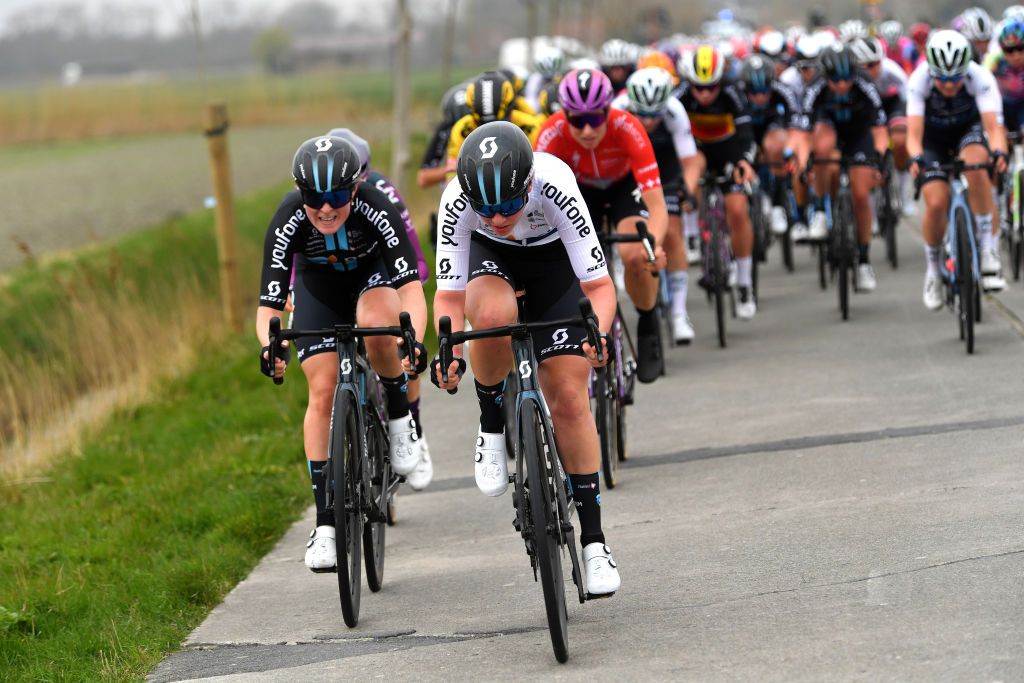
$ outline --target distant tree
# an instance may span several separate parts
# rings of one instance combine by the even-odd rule
[[[254,40],[253,47],[254,56],[261,65],[270,73],[285,73],[292,69],[291,50],[293,41],[292,34],[284,28],[274,27],[265,30],[257,34]]]

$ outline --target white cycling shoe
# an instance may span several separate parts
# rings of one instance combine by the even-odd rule
[[[671,317],[671,324],[674,341],[677,345],[687,345],[691,343],[695,335],[691,322],[686,314],[673,314]]]
[[[941,309],[943,305],[943,296],[942,287],[938,276],[928,274],[925,278],[923,294],[923,300],[924,304],[929,310],[934,311]]]
[[[777,235],[785,234],[788,227],[788,221],[784,207],[772,206],[770,213],[770,223],[771,231]]]
[[[318,526],[311,532],[304,560],[305,566],[314,572],[318,573],[335,571],[337,564],[337,556],[335,534],[335,528],[331,526]]]
[[[433,476],[433,468],[427,440],[424,434],[419,440],[421,452],[420,460],[412,472],[406,475],[406,481],[412,489],[419,491],[425,489],[431,481]]]
[[[807,225],[802,222],[795,222],[791,230],[790,236],[792,241],[797,243],[801,242],[805,242],[809,240],[809,233]]]
[[[397,475],[409,475],[421,461],[421,451],[419,439],[416,433],[415,422],[410,413],[402,417],[389,420],[388,427],[390,442],[390,458],[392,469]]]
[[[877,282],[874,270],[870,263],[862,263],[858,265],[857,276],[857,290],[864,292],[874,292],[877,286]]]
[[[753,319],[757,310],[756,301],[750,287],[739,287],[736,305],[736,317],[741,320],[748,321]]]
[[[982,287],[984,291],[1002,291],[1006,286],[1006,282],[1001,273],[1001,261],[998,252],[994,250],[982,250],[981,255]]]
[[[603,543],[596,542],[586,545],[583,549],[583,556],[586,592],[592,596],[610,596],[618,590],[621,584],[620,577],[609,547]]]
[[[494,497],[502,495],[508,487],[508,474],[505,438],[503,433],[496,434],[483,432],[481,428],[478,432],[475,455],[475,478],[477,486],[482,493],[488,496]]]
[[[816,211],[810,223],[808,230],[808,235],[807,239],[814,241],[823,240],[827,237],[828,232],[827,220],[824,211]]]

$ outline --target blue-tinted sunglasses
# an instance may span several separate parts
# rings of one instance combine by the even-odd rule
[[[330,192],[320,193],[301,190],[301,194],[303,203],[311,208],[320,209],[325,203],[336,209],[344,206],[351,202],[353,192],[351,188]]]
[[[933,78],[941,82],[946,83],[957,83],[961,82],[964,78],[964,74],[958,74],[950,76],[942,75],[933,75]]]
[[[479,216],[490,218],[497,214],[507,217],[511,216],[522,210],[527,201],[527,195],[524,194],[496,205],[491,205],[481,204],[474,201],[470,200],[471,207]]]

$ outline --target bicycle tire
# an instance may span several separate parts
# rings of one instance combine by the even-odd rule
[[[360,571],[362,560],[360,549],[361,543],[361,508],[358,463],[362,451],[359,421],[353,394],[339,387],[335,391],[332,413],[332,425],[329,444],[332,467],[332,484],[334,493],[333,508],[335,521],[336,543],[339,553],[337,568],[340,600],[344,621],[350,627],[356,627],[359,617],[361,582]]]
[[[818,260],[818,266],[819,286],[822,291],[826,290],[828,285],[827,260],[827,247],[825,243],[819,243],[813,246],[817,252]]]
[[[363,462],[369,467],[370,482],[369,501],[369,513],[363,524],[362,538],[367,584],[372,592],[377,592],[382,588],[385,553],[385,539],[387,524],[387,478],[389,474],[385,461],[387,450],[380,425],[369,424],[366,432],[368,460]]]
[[[884,222],[882,226],[884,233],[887,259],[894,270],[898,268],[897,228],[899,223],[898,206],[896,195],[899,191],[895,181],[896,171],[890,159],[888,166],[887,181],[882,189],[884,214]]]
[[[617,397],[612,394],[614,383],[609,381],[610,375],[608,367],[594,370],[593,389],[594,414],[599,437],[604,484],[607,489],[614,489],[617,482],[617,471],[618,467],[616,425],[613,404],[617,403]]]
[[[793,243],[791,235],[791,225],[788,225],[785,233],[781,236],[780,243],[782,250],[783,263],[786,270],[791,273],[795,271],[795,267],[793,253]]]
[[[838,243],[837,256],[839,268],[839,306],[843,321],[849,320],[849,306],[850,290],[853,284],[851,271],[853,267],[854,240],[851,234],[853,230],[853,215],[850,196],[842,191],[836,201],[836,214],[833,228],[837,230]]]
[[[725,290],[728,285],[728,276],[725,270],[727,266],[722,257],[722,230],[716,217],[708,216],[711,223],[711,243],[710,248],[712,265],[712,276],[711,281],[713,292],[716,317],[717,332],[720,348],[726,348]]]
[[[555,529],[553,534],[551,527],[558,525],[557,502],[552,487],[562,483],[551,481],[555,478],[547,467],[545,451],[546,436],[539,407],[532,399],[522,402],[520,418],[520,442],[523,450],[529,493],[529,502],[535,553],[544,595],[545,606],[553,651],[557,660],[561,663],[568,661],[568,638],[564,580],[562,572],[560,548],[561,530]]]
[[[974,332],[975,316],[974,312],[975,294],[975,284],[973,269],[973,254],[969,233],[969,223],[963,209],[958,209],[954,219],[957,245],[956,273],[958,297],[958,316],[961,329],[961,337],[965,343],[967,354],[974,354]]]

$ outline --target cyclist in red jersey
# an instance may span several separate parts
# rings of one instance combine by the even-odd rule
[[[656,243],[656,264],[648,263],[643,247],[636,243],[619,244],[619,252],[625,267],[625,288],[638,311],[637,352],[637,377],[643,382],[653,382],[662,372],[664,360],[661,356],[660,332],[655,312],[659,280],[650,276],[667,265],[665,253],[661,247],[667,230],[668,216],[655,154],[644,125],[630,113],[609,107],[614,95],[611,83],[605,73],[595,69],[578,69],[567,74],[560,83],[559,98],[562,110],[552,115],[540,130],[535,150],[558,156],[574,170],[584,200],[598,230],[605,222],[619,232],[635,233],[638,220],[645,220]],[[564,198],[554,198],[558,206]]]

